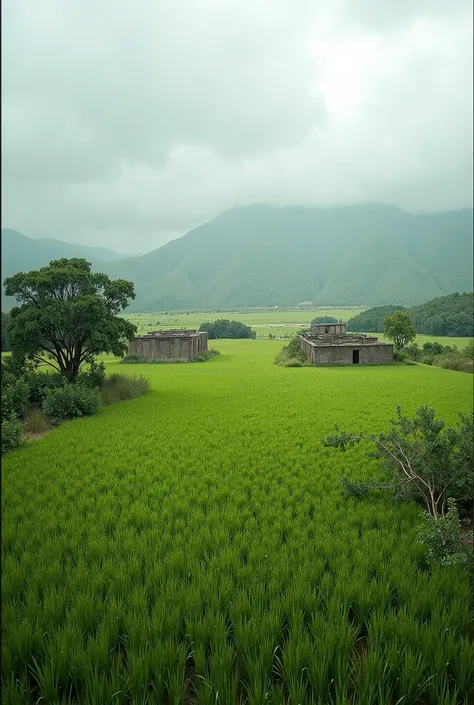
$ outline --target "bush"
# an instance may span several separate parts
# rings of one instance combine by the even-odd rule
[[[199,332],[208,332],[208,339],[216,339],[220,338],[233,339],[239,339],[243,338],[255,339],[257,333],[240,321],[224,319],[219,319],[213,322],[206,322],[201,324],[199,328]]]
[[[28,395],[29,391],[27,382],[23,377],[15,378],[12,373],[6,372],[2,368],[1,391],[1,408],[2,419],[8,420],[13,416],[23,418],[28,410]]]
[[[426,558],[429,563],[437,562],[443,565],[457,565],[468,567],[471,561],[469,550],[463,543],[460,533],[460,520],[454,498],[448,498],[448,510],[446,514],[436,519],[424,511],[421,516],[423,522],[418,531],[418,539],[428,548]]]
[[[149,380],[143,376],[137,377],[130,377],[118,374],[113,374],[105,380],[99,391],[102,405],[107,406],[122,401],[139,397],[149,392],[151,388]]]
[[[474,361],[459,353],[453,353],[436,356],[433,360],[433,364],[442,368],[471,373],[474,373]]]
[[[27,414],[26,418],[24,422],[24,429],[25,433],[34,434],[41,434],[45,433],[50,429],[50,425],[42,410],[39,408],[32,408]]]
[[[300,343],[298,335],[295,335],[290,341],[287,346],[284,347],[275,359],[274,364],[285,367],[299,367],[308,366],[311,364],[309,359],[302,349]]]
[[[2,419],[1,430],[1,454],[2,456],[14,449],[20,444],[22,436],[22,425],[15,415],[11,415],[11,417]]]
[[[404,363],[408,360],[409,356],[405,351],[395,350],[393,356],[394,362]]]
[[[324,324],[324,323],[331,324],[336,324],[338,323],[338,319],[332,316],[318,316],[320,317],[316,317],[311,321],[311,325]]]
[[[94,390],[80,383],[64,385],[56,389],[46,389],[45,396],[43,403],[43,409],[46,415],[55,426],[62,421],[84,416],[89,416],[95,413],[99,405],[100,399],[99,394]]]
[[[63,376],[57,372],[30,371],[26,375],[26,379],[28,386],[28,400],[30,405],[34,406],[41,407],[46,393],[47,389],[53,390],[64,386],[68,383]]]
[[[209,349],[209,350],[199,353],[196,357],[191,360],[191,362],[205,362],[220,354],[217,350],[213,349]]]
[[[403,417],[398,405],[396,419],[391,419],[391,428],[387,433],[371,434],[353,434],[342,431],[335,425],[336,433],[328,436],[323,441],[323,446],[338,448],[341,452],[363,441],[371,443],[375,450],[367,455],[377,459],[386,476],[385,482],[363,481],[358,478],[355,482],[342,478],[345,495],[354,494],[358,496],[372,489],[389,491],[395,499],[413,499],[423,504],[434,524],[427,523],[425,527],[438,527],[432,535],[432,541],[443,542],[455,523],[459,532],[458,507],[467,513],[472,513],[473,508],[472,487],[472,469],[474,465],[474,446],[472,441],[474,430],[474,411],[468,417],[460,413],[457,427],[445,427],[444,421],[435,419],[435,411],[425,406],[418,409],[414,418]],[[445,556],[451,551],[441,545],[439,549]]]
[[[78,376],[78,381],[83,384],[91,388],[99,388],[104,383],[105,377],[105,365],[103,362],[97,363],[93,360],[87,370],[81,370]]]
[[[126,354],[120,361],[121,364],[134,364],[143,362],[147,362],[146,361],[136,354]]]

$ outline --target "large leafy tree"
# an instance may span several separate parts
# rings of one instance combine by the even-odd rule
[[[38,270],[14,275],[5,280],[5,293],[16,298],[21,305],[11,309],[7,332],[13,353],[27,360],[49,364],[73,383],[76,379],[82,364],[93,360],[97,354],[108,353],[123,357],[127,348],[127,341],[134,336],[137,327],[117,315],[135,298],[133,283],[125,280],[112,280],[105,274],[92,272],[90,263],[83,259],[71,258],[51,261],[49,265]]]
[[[8,324],[9,318],[9,314],[2,312],[1,317],[1,352],[10,351],[10,346],[6,336],[6,329]]]
[[[416,337],[416,330],[412,324],[409,311],[394,311],[392,315],[385,317],[384,322],[384,336],[393,341],[397,348],[402,348]]]

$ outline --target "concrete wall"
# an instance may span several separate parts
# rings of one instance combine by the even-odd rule
[[[393,345],[380,343],[375,344],[349,345],[318,345],[302,336],[300,336],[300,344],[303,350],[308,356],[314,365],[353,365],[353,350],[359,350],[359,364],[389,364],[393,362]]]
[[[189,336],[179,335],[174,335],[166,336],[162,335],[138,337],[130,341],[128,352],[131,355],[137,355],[141,358],[152,359],[187,360],[194,359],[198,353],[208,350],[208,337],[206,332]]]
[[[320,335],[344,335],[346,332],[346,324],[314,324],[312,327],[312,333]]]

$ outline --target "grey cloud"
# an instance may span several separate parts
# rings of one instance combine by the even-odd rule
[[[382,200],[418,210],[467,206],[472,202],[472,7],[464,0],[449,4],[437,0],[393,3],[359,0],[296,3],[289,0],[264,0],[176,0],[172,3],[75,0],[6,0],[3,4],[2,70],[2,190],[3,224],[34,236],[50,236],[137,251],[154,247],[234,205],[257,202],[317,205]]]

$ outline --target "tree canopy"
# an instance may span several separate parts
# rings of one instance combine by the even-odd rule
[[[6,296],[14,296],[21,305],[12,309],[7,327],[8,339],[14,354],[29,360],[48,364],[65,376],[69,381],[74,382],[83,363],[90,362],[99,354],[108,353],[123,357],[127,349],[127,341],[135,335],[136,327],[118,315],[135,296],[133,283],[125,280],[110,280],[106,274],[91,272],[91,264],[84,259],[74,258],[52,260],[48,266],[25,273],[21,272],[4,281]]]
[[[227,338],[231,339],[244,338],[256,338],[256,333],[250,327],[239,321],[223,319],[219,319],[213,322],[206,322],[201,324],[199,331],[208,333],[209,339]]]
[[[347,324],[347,331],[353,331],[384,332],[384,318],[398,310],[408,310],[414,325],[418,333],[440,336],[465,336],[472,337],[474,333],[474,294],[470,293],[456,293],[430,300],[423,304],[407,308],[402,306],[390,305],[371,308],[351,318]]]
[[[338,319],[332,316],[317,316],[319,317],[315,317],[311,322],[311,325],[324,324],[324,323],[331,324],[336,324],[338,323]]]
[[[412,324],[409,312],[407,311],[395,311],[392,315],[388,316],[384,319],[384,336],[393,341],[397,348],[402,348],[416,337],[416,330]]]
[[[9,343],[7,339],[6,332],[7,326],[10,319],[9,314],[2,312],[1,317],[1,351],[3,352],[11,350]]]

